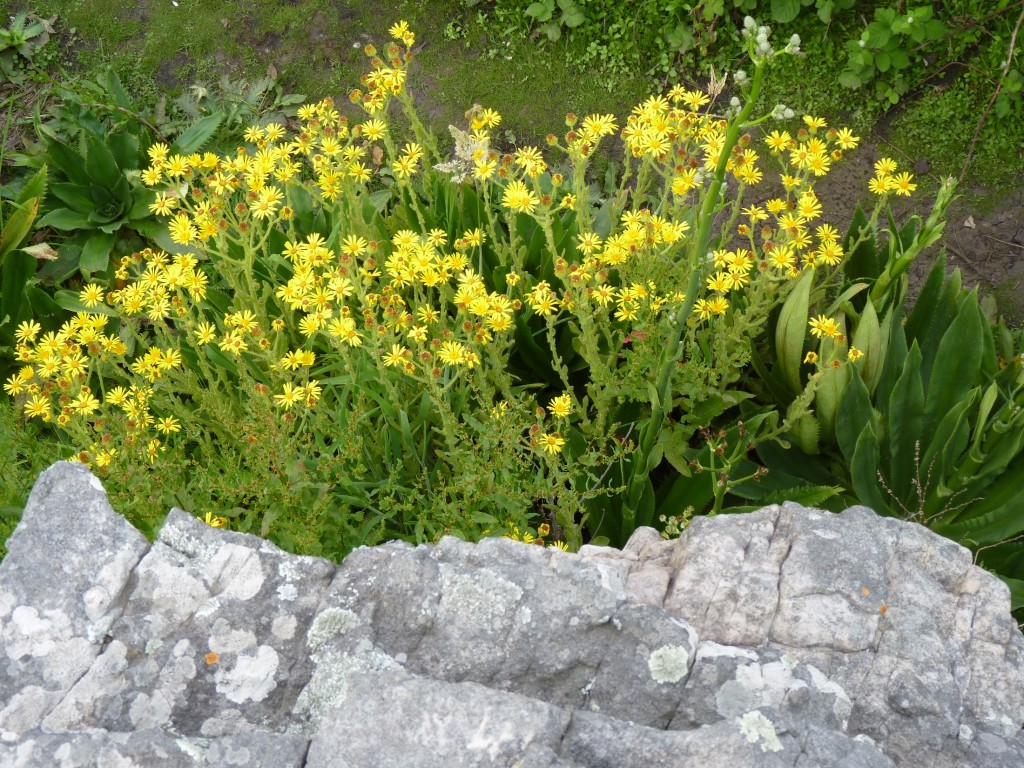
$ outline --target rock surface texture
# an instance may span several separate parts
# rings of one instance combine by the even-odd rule
[[[622,551],[587,546],[577,556],[497,538],[473,545],[449,538],[434,546],[387,545],[357,550],[341,564],[289,555],[258,538],[214,529],[175,509],[152,545],[109,508],[101,483],[80,465],[62,463],[40,476],[0,569],[0,766],[275,766],[398,768],[472,766],[655,768],[662,766],[941,767],[1024,766],[1024,638],[1009,613],[1008,591],[996,578],[973,566],[969,552],[917,525],[884,518],[858,507],[837,515],[785,504],[742,515],[695,520],[680,541],[664,541],[651,529],[640,529]]]

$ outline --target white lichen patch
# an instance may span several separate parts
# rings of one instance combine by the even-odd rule
[[[332,607],[324,610],[314,618],[307,633],[307,644],[313,653],[317,652],[326,642],[336,635],[341,634],[356,626],[360,623],[357,615],[351,610]]]
[[[661,647],[652,652],[648,660],[648,666],[652,677],[658,684],[675,683],[685,677],[689,670],[690,653],[684,646],[673,645]]]
[[[203,569],[203,576],[212,589],[225,597],[241,600],[249,600],[259,592],[265,580],[265,576],[259,555],[255,550],[229,543],[223,544]]]
[[[263,701],[277,686],[274,677],[279,665],[279,656],[271,646],[261,645],[253,656],[240,656],[234,668],[229,671],[219,670],[215,676],[216,689],[230,701],[240,704],[250,700],[256,702]]]
[[[440,570],[440,582],[442,596],[438,610],[439,616],[453,617],[461,624],[468,624],[484,630],[499,630],[505,618],[514,609],[523,595],[523,590],[516,584],[487,569],[478,569],[469,574],[442,563]]]
[[[783,747],[779,739],[772,722],[759,711],[753,710],[737,718],[737,722],[740,732],[749,743],[759,744],[762,752],[777,752],[782,751]]]
[[[279,585],[276,592],[279,599],[283,601],[294,601],[298,595],[298,591],[295,585],[290,583],[286,583]]]
[[[294,636],[297,624],[297,618],[293,615],[278,615],[273,620],[271,630],[276,637],[282,640],[289,640]]]

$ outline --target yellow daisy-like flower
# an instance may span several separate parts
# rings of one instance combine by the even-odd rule
[[[41,325],[33,320],[28,320],[21,323],[18,327],[15,333],[15,340],[21,343],[28,343],[34,341],[41,329]]]
[[[104,297],[104,293],[101,286],[90,283],[80,292],[79,297],[86,306],[91,308],[101,303]]]
[[[398,344],[393,344],[390,351],[381,358],[386,367],[399,366],[404,365],[406,349]]]
[[[178,433],[181,429],[181,425],[173,416],[169,416],[162,419],[157,420],[155,426],[157,430],[165,434]]]
[[[819,315],[809,321],[811,334],[819,338],[825,337],[834,338],[840,334],[839,327],[835,320],[824,315]]]
[[[890,158],[882,158],[875,163],[874,168],[879,177],[896,173],[897,167],[897,162]]]
[[[855,347],[851,346],[848,352],[848,358],[850,362],[855,362],[862,357],[863,357],[864,353],[860,350]]]
[[[911,173],[907,172],[903,172],[895,176],[892,180],[893,189],[897,195],[906,196],[910,196],[912,192],[916,190],[917,185],[912,183],[913,177]]]
[[[204,522],[208,525],[215,528],[222,528],[228,523],[227,518],[220,516],[213,515],[211,512],[207,512],[204,518]]]
[[[177,198],[168,195],[164,193],[157,193],[154,202],[148,206],[150,211],[159,216],[170,216],[177,203]]]
[[[504,206],[516,212],[532,213],[539,203],[539,201],[535,194],[521,181],[516,180],[509,183],[504,192],[502,201]]]
[[[560,453],[566,441],[560,436],[558,432],[551,433],[542,433],[537,440],[538,444],[544,452],[552,455]]]
[[[274,395],[275,404],[287,411],[291,409],[294,405],[303,401],[305,393],[302,386],[296,386],[291,383],[284,383],[282,393]]]
[[[566,418],[572,411],[572,400],[570,395],[568,393],[552,398],[547,407],[550,413],[557,418]]]

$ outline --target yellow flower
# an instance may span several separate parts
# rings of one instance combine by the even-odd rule
[[[198,231],[187,215],[183,213],[179,213],[174,218],[169,225],[169,231],[173,242],[182,245],[187,245],[192,241],[197,239]]]
[[[848,358],[851,362],[855,362],[862,357],[863,357],[864,353],[860,350],[855,347],[851,346],[848,352]]]
[[[912,182],[913,178],[912,174],[908,172],[904,172],[897,175],[892,181],[892,185],[897,195],[906,196],[910,196],[912,192],[916,190],[917,185]]]
[[[839,327],[835,320],[824,315],[820,315],[815,318],[812,318],[809,322],[811,334],[819,338],[827,336],[833,339],[840,334]]]
[[[80,293],[79,297],[86,306],[91,308],[101,303],[105,294],[100,286],[90,282]]]
[[[165,193],[157,193],[154,202],[148,206],[150,211],[160,216],[170,216],[177,203],[177,198],[172,196],[168,197]]]
[[[548,409],[551,414],[557,418],[566,418],[572,411],[572,400],[570,394],[566,393],[552,399],[548,405]]]
[[[897,164],[892,158],[882,158],[874,164],[874,168],[878,176],[882,177],[883,176],[890,175],[896,172],[897,168]]]
[[[302,386],[297,387],[291,383],[285,383],[281,394],[273,395],[277,405],[287,411],[291,409],[295,404],[303,401],[304,397],[304,391]]]
[[[26,320],[20,324],[15,332],[15,339],[19,342],[24,343],[33,342],[41,329],[41,325],[33,320]]]
[[[79,394],[69,405],[73,411],[83,415],[88,415],[99,409],[100,402],[95,398],[87,388],[83,387]]]
[[[405,348],[398,344],[393,344],[389,353],[385,354],[382,359],[385,366],[388,367],[404,365],[406,352]]]
[[[826,121],[822,118],[814,117],[806,114],[803,118],[804,123],[807,125],[811,133],[815,133],[818,129],[826,126]]]
[[[552,433],[542,433],[538,438],[538,443],[544,452],[554,455],[559,453],[565,444],[565,440],[561,437],[557,431]]]
[[[204,522],[211,527],[218,528],[224,527],[228,522],[225,517],[213,515],[211,512],[207,512],[204,518]]]
[[[172,415],[165,418],[157,420],[155,425],[156,429],[165,434],[169,434],[178,432],[182,429],[180,424]]]
[[[842,149],[847,150],[856,148],[860,138],[853,135],[849,128],[842,128],[837,131],[836,142]]]
[[[894,182],[890,176],[884,176],[880,175],[872,178],[869,182],[868,187],[871,192],[877,195],[884,195],[892,191]]]
[[[504,192],[503,197],[503,205],[508,208],[516,212],[532,213],[540,201],[534,194],[522,181],[516,180],[509,183]]]
[[[817,353],[813,351],[809,351],[804,359],[804,363],[813,364],[817,362],[818,358]]]
[[[51,404],[48,398],[38,395],[34,395],[29,402],[25,403],[24,412],[29,418],[40,418],[47,421],[51,418]]]

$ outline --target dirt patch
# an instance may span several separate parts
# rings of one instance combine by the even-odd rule
[[[188,84],[187,69],[190,61],[187,53],[181,51],[173,58],[163,62],[158,66],[154,74],[154,81],[160,87],[167,90],[173,90]]]

